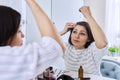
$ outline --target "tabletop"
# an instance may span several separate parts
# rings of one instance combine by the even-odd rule
[[[90,80],[117,80],[115,79],[109,78],[97,75],[89,74],[84,74],[84,77],[87,77],[85,78],[90,77]],[[77,78],[78,77],[77,74],[78,76],[77,72],[71,71],[67,71],[63,73],[66,74],[74,78]]]

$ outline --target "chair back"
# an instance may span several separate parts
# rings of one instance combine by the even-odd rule
[[[120,80],[120,63],[115,61],[106,59],[102,59],[101,66],[100,67],[100,71],[102,75],[102,76],[112,78],[118,80]]]

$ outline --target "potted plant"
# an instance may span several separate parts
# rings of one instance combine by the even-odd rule
[[[118,55],[120,52],[120,48],[116,47],[109,47],[108,50],[111,54],[113,56]]]

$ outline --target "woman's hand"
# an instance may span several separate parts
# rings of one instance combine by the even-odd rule
[[[34,0],[24,0],[27,1],[36,1]]]
[[[75,27],[75,23],[66,23],[64,30],[66,32],[68,32],[70,29]]]
[[[69,23],[71,22],[67,23],[66,22],[65,27],[60,33],[60,35],[63,35],[69,31],[70,29],[75,27],[75,23]]]
[[[25,0],[26,2],[31,1],[36,1],[34,0]]]
[[[82,6],[79,10],[84,16],[86,19],[91,17],[92,16],[89,6]]]

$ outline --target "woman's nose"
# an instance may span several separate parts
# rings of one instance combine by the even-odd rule
[[[76,34],[75,37],[78,38],[80,37],[79,34]]]
[[[21,35],[22,35],[22,38],[24,38],[24,36],[23,31]]]

